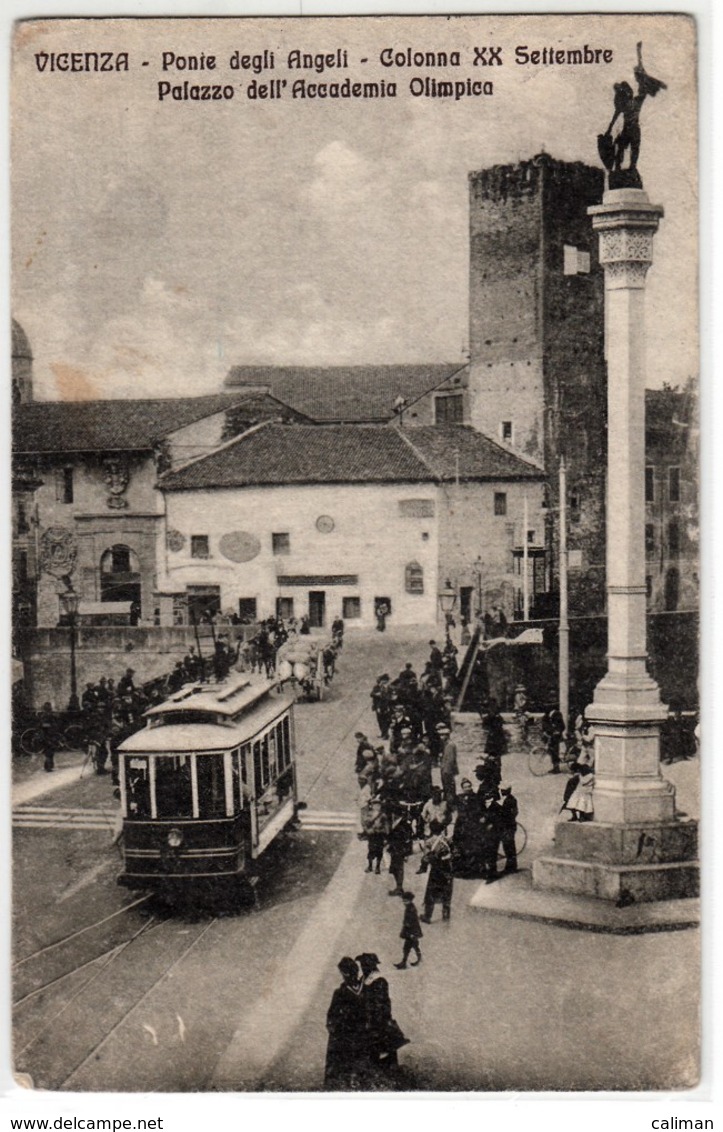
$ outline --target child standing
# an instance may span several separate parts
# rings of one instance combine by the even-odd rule
[[[414,901],[414,894],[406,890],[403,894],[404,910],[403,923],[400,938],[404,941],[402,961],[394,965],[398,969],[405,969],[407,965],[407,960],[411,951],[415,951],[416,959],[409,965],[418,965],[422,958],[419,941],[423,934],[417,910]]]

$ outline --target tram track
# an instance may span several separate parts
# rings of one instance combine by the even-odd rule
[[[35,1088],[62,1089],[85,1064],[91,1062],[97,1053],[112,1036],[154,992],[215,924],[218,916],[196,926],[195,932],[187,923],[181,924],[169,914],[162,918],[153,916],[139,927],[129,938],[40,987],[15,1003],[15,1009],[32,1006],[42,992],[61,992],[70,975],[87,970],[90,976],[71,992],[48,1019],[48,1003],[42,1003],[38,1018],[41,1025],[33,1026],[33,1016],[24,1019],[25,1024],[16,1030],[18,1038],[15,1056],[17,1068],[31,1073]],[[70,1007],[80,1011],[89,1024],[81,1028],[69,1030],[64,1016]],[[179,948],[179,939],[190,930],[194,937]],[[152,953],[155,961],[147,962]]]
[[[52,942],[17,961],[13,966],[13,1010],[50,987],[59,983],[101,959],[128,941],[129,925],[131,929],[131,939],[135,934],[132,918],[128,920],[127,915],[147,904],[151,898],[150,894],[146,894],[97,921],[87,925],[68,935]]]
[[[219,917],[213,917],[210,921],[202,926],[194,938],[114,1024],[74,1067],[71,1071],[56,1087],[60,1089],[66,1089],[77,1073],[87,1064],[98,1057],[100,1051],[113,1036],[150,997],[153,993],[171,974],[174,970],[190,953],[200,942],[217,922]]]

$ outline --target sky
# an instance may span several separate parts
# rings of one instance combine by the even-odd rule
[[[637,40],[642,40],[645,66],[669,87],[643,106],[640,168],[649,197],[665,208],[647,281],[647,385],[678,384],[697,374],[697,183],[694,26],[677,16],[587,16],[297,20],[53,21],[22,28],[16,37],[12,89],[12,311],[32,342],[37,398],[173,396],[217,391],[231,365],[453,362],[463,359],[468,342],[468,172],[530,157],[544,149],[552,157],[598,164],[596,138],[612,117],[613,82],[632,79]],[[231,52],[253,53],[273,49],[277,68],[257,77],[331,81],[345,78],[397,82],[397,98],[362,100],[249,100],[245,88],[253,74],[228,69]],[[129,73],[81,74],[38,72],[35,54],[73,50],[130,51]],[[515,65],[514,46],[570,48],[586,44],[613,49],[613,63],[595,66]],[[419,76],[494,81],[494,95],[452,100],[411,96],[408,81]],[[378,56],[384,47],[462,52],[459,68],[382,67]],[[158,82],[235,83],[235,96],[228,102],[158,101]],[[350,67],[321,75],[285,67],[288,51],[331,52],[346,48]],[[214,75],[161,69],[161,52],[218,56]],[[503,67],[472,67],[475,45],[502,45]]]

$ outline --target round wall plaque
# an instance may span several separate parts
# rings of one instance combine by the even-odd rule
[[[185,545],[186,541],[185,537],[182,532],[174,529],[168,529],[166,539],[168,549],[172,552],[180,552]]]
[[[252,560],[260,553],[261,545],[259,539],[251,533],[242,531],[233,531],[222,536],[219,543],[219,549],[221,554],[230,561],[241,563]]]
[[[333,518],[327,515],[322,515],[317,518],[316,523],[316,527],[319,532],[324,534],[329,533],[334,530],[335,524]]]

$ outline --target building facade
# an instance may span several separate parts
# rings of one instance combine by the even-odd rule
[[[451,582],[471,617],[477,610],[479,560],[484,562],[484,587],[504,577],[513,588],[513,543],[522,538],[523,497],[528,494],[528,512],[541,523],[542,474],[539,468],[504,451],[469,429],[372,427],[360,426],[266,426],[242,436],[211,456],[197,460],[162,477],[168,535],[159,572],[163,620],[192,601],[201,615],[205,606],[251,620],[272,615],[308,617],[312,626],[323,627],[339,616],[352,625],[373,626],[380,603],[389,611],[389,625],[433,625],[439,616],[439,592]]]

